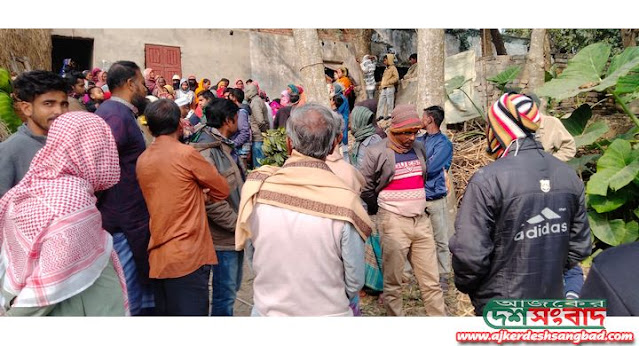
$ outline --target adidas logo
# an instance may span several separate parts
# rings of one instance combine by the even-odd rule
[[[562,219],[562,217],[549,208],[545,207],[541,212],[541,213],[528,219],[527,222],[530,225],[535,225],[529,229],[524,231],[520,231],[515,235],[514,240],[519,241],[525,238],[533,239],[547,235],[551,233],[564,233],[568,231],[566,222],[560,223],[552,223],[546,220],[553,220]],[[540,224],[545,221],[545,224]]]

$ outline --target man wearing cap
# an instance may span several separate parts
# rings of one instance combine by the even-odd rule
[[[423,145],[414,145],[417,132],[423,127],[414,105],[398,105],[391,114],[391,124],[387,138],[376,144],[369,147],[361,167],[366,183],[361,196],[368,206],[370,215],[377,213],[381,237],[382,255],[384,302],[388,315],[402,316],[402,276],[406,260],[410,251],[410,260],[419,286],[426,311],[429,316],[445,316],[445,311],[443,295],[440,287],[434,238],[430,222],[424,211],[426,207],[424,184],[427,176],[426,155]]]
[[[450,249],[453,255],[452,263],[457,288],[462,292],[469,294],[477,315],[481,315],[485,305],[491,299],[564,299],[563,274],[591,254],[590,229],[587,218],[583,183],[572,168],[544,151],[542,145],[536,141],[534,136],[541,120],[541,115],[532,99],[524,94],[506,93],[489,109],[487,130],[488,152],[497,161],[477,171],[468,183],[455,224],[456,233],[450,240]]]

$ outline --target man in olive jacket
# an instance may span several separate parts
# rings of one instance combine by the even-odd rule
[[[207,120],[207,125],[204,129],[196,144],[192,144],[204,157],[210,163],[215,166],[222,176],[226,178],[230,189],[229,197],[225,200],[219,202],[207,204],[206,208],[210,229],[218,260],[218,264],[212,266],[213,278],[211,316],[232,316],[235,298],[241,284],[244,251],[235,251],[235,231],[241,191],[244,181],[244,173],[240,167],[233,143],[230,137],[238,131],[238,106],[232,101],[225,99],[214,99],[204,108],[203,112]]]

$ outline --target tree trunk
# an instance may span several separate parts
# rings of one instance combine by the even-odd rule
[[[501,34],[498,29],[490,29],[490,33],[492,38],[492,42],[494,45],[498,56],[499,55],[507,55],[507,51]]]
[[[636,43],[637,29],[621,29],[621,34],[623,45],[624,48],[637,46],[636,45]]]
[[[444,107],[445,98],[444,77],[444,60],[445,56],[444,49],[444,30],[440,29],[418,29],[418,61],[419,65],[418,74],[417,109],[420,116],[424,108],[435,105]]]
[[[421,110],[427,107],[435,105],[444,106],[445,99],[444,78],[444,30],[438,29],[418,29],[418,62],[420,67],[418,70],[418,94],[417,107],[421,116]]]
[[[549,72],[552,66],[552,59],[550,41],[550,35],[548,30],[546,30],[544,40],[544,70]]]
[[[299,69],[307,101],[321,104],[330,108],[329,98],[327,92],[324,74],[324,67],[318,33],[316,29],[293,29],[293,36],[297,48]]]
[[[482,57],[487,57],[494,56],[493,51],[493,47],[491,34],[489,29],[480,29],[481,44],[482,50]]]
[[[354,49],[355,53],[355,57],[358,64],[362,62],[363,55],[371,55],[371,45],[372,39],[373,29],[351,29],[351,31],[355,32],[353,44]],[[365,82],[363,73],[360,70],[357,74],[354,70],[351,75],[359,76],[358,84],[357,97],[356,102],[364,101],[366,98]]]
[[[545,33],[546,29],[533,29],[531,34],[530,47],[527,57],[526,63],[520,83],[520,87],[524,89],[524,92],[533,92],[544,84],[544,47]]]

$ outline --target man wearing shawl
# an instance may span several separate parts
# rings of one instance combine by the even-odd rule
[[[123,316],[129,312],[124,275],[113,246],[113,240],[110,234],[103,229],[101,215],[97,208],[95,193],[109,188],[117,183],[120,177],[120,171],[117,147],[108,125],[96,115],[85,112],[64,113],[52,124],[46,145],[36,155],[24,179],[0,200],[0,316],[4,310],[9,316]]]
[[[489,110],[487,130],[488,152],[496,161],[476,172],[468,183],[455,224],[456,234],[451,238],[449,247],[453,255],[452,264],[455,276],[455,285],[461,292],[468,293],[477,315],[481,315],[485,304],[491,299],[564,299],[564,272],[574,267],[591,253],[591,240],[586,208],[583,182],[578,177],[574,169],[544,151],[542,145],[535,140],[535,132],[539,127],[541,115],[532,99],[526,95],[507,93],[500,97]]]
[[[364,241],[371,231],[371,223],[357,194],[332,172],[325,162],[327,155],[333,150],[338,130],[330,110],[323,106],[312,103],[294,110],[287,124],[287,145],[290,156],[282,168],[267,166],[259,167],[248,176],[243,188],[235,236],[236,249],[241,250],[247,240],[251,239],[255,250],[252,263],[255,272],[253,316],[353,316],[348,301],[357,295],[364,282]]]
[[[426,154],[422,145],[414,145],[416,135],[422,125],[414,105],[399,105],[392,111],[390,131],[387,138],[369,148],[361,167],[366,183],[362,196],[371,214],[377,213],[379,230],[381,235],[384,301],[388,315],[402,316],[402,276],[409,251],[409,259],[419,286],[426,311],[429,316],[445,316],[444,298],[439,283],[434,237],[430,222],[424,211],[426,206],[424,184],[427,175]]]

